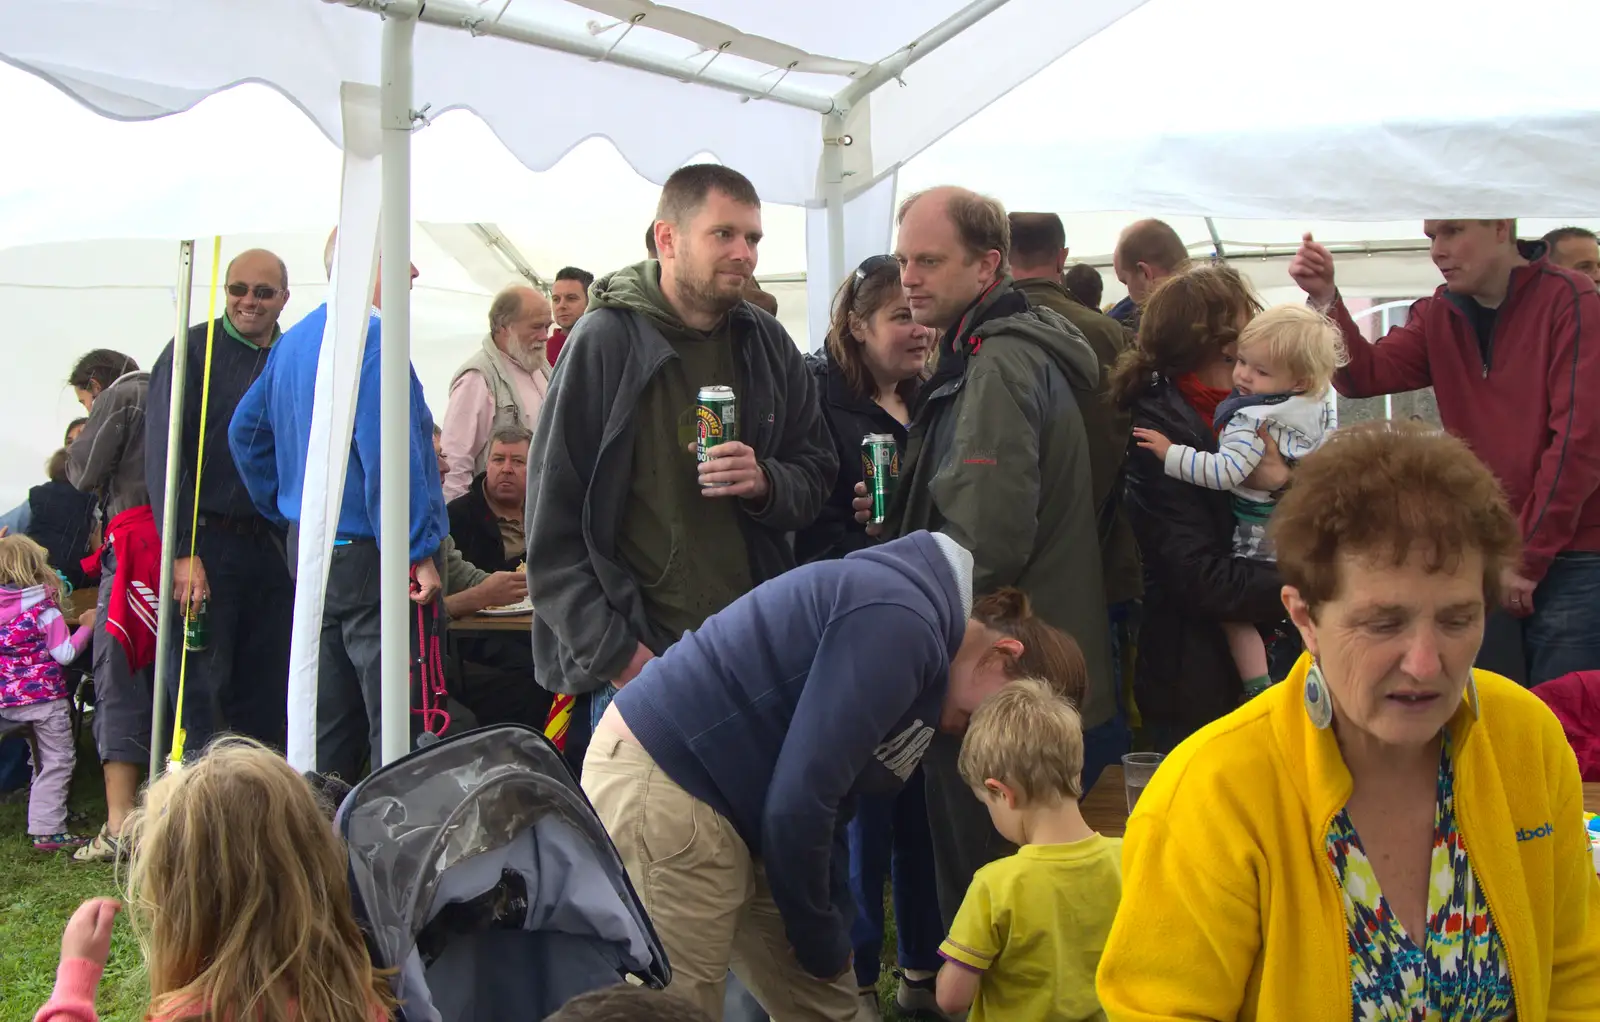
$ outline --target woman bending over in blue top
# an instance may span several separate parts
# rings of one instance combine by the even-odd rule
[[[583,785],[614,841],[673,964],[673,990],[720,1019],[724,981],[730,966],[774,1016],[851,1021],[860,1006],[851,966],[850,923],[854,916],[844,833],[855,795],[895,792],[915,769],[935,730],[960,735],[980,701],[1012,679],[1033,675],[1076,703],[1088,673],[1074,640],[1033,617],[1022,592],[1009,588],[972,602],[970,553],[945,536],[919,532],[845,557],[803,566],[761,585],[675,644],[622,689],[596,728],[583,768]]]

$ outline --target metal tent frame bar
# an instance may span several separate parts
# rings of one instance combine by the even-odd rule
[[[1214,238],[1211,242],[1188,246],[1191,257],[1197,257],[1219,253],[1228,261],[1280,259],[1293,257],[1298,250],[1299,244],[1267,244],[1240,242]],[[1429,251],[1429,243],[1423,240],[1413,241],[1324,243],[1333,255],[1364,255],[1369,256],[1418,253]],[[1104,254],[1077,261],[1084,262],[1097,269],[1112,268],[1112,254]]]
[[[778,81],[766,81],[766,74],[752,74],[714,62],[697,68],[686,62],[634,50],[587,34],[535,23],[506,15],[495,17],[474,5],[456,0],[324,0],[378,14],[388,21],[405,20],[461,30],[473,35],[499,38],[612,64],[736,94],[748,100],[763,99],[824,114],[834,110],[834,99],[825,93]]]

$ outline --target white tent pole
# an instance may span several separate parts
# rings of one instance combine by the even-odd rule
[[[761,99],[826,114],[835,109],[832,96],[779,81],[774,85],[771,72],[747,73],[715,63],[702,69],[689,66],[686,62],[616,47],[592,35],[505,17],[493,18],[482,7],[454,0],[328,0],[377,13],[388,19],[416,20],[477,35],[497,37],[617,65],[727,91],[751,99]]]
[[[410,686],[408,607],[410,557],[409,442],[410,382],[410,150],[414,116],[412,108],[414,19],[389,13],[382,28],[381,89],[382,160],[380,282],[382,296],[380,382],[380,575],[382,764],[392,763],[406,753],[409,744]]]
[[[158,597],[158,625],[154,668],[149,775],[151,781],[159,775],[164,758],[164,730],[174,622],[174,601],[172,597],[172,579],[175,556],[179,485],[183,456],[183,434],[188,335],[192,293],[194,242],[187,240],[180,243],[176,318],[171,374],[166,472],[163,487],[163,512],[161,526],[160,586]]]
[[[826,283],[830,291],[842,281],[846,272],[844,253],[844,158],[843,149],[849,137],[843,133],[844,118],[841,113],[828,114],[824,121],[823,186],[827,219],[828,249],[828,274]]]

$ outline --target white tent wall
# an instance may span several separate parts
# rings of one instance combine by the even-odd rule
[[[94,347],[125,351],[148,370],[171,336],[176,305],[178,243],[164,240],[124,240],[53,244],[0,249],[0,322],[6,325],[7,371],[14,382],[7,392],[7,417],[12,426],[0,441],[0,507],[10,507],[43,477],[43,462],[58,445],[66,424],[83,413],[65,380],[76,359]],[[450,375],[481,340],[490,292],[477,286],[419,230],[412,239],[421,276],[413,293],[414,360],[432,408],[441,416]],[[246,248],[266,247],[280,254],[290,269],[291,297],[281,322],[291,324],[325,300],[327,287],[322,258],[326,234],[226,235],[223,240],[223,264]],[[212,243],[209,237],[197,239],[191,319],[203,323],[208,309]],[[225,296],[219,290],[216,307],[220,316]]]

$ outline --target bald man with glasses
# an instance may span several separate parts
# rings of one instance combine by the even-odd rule
[[[265,367],[272,345],[282,333],[278,320],[290,295],[286,266],[276,254],[258,249],[239,253],[226,268],[226,311],[213,323],[193,325],[186,337],[187,370],[182,423],[172,594],[180,627],[185,611],[204,612],[209,633],[204,649],[187,651],[183,716],[187,750],[198,752],[213,735],[226,729],[281,746],[284,740],[287,672],[293,596],[280,530],[258,514],[233,462],[228,443],[228,427],[238,403]],[[154,515],[162,520],[174,345],[168,343],[151,373],[147,415],[146,474]],[[175,699],[183,641],[174,641],[168,694]],[[208,334],[212,348],[201,454],[202,397],[205,390]],[[196,474],[200,480],[196,513]]]

